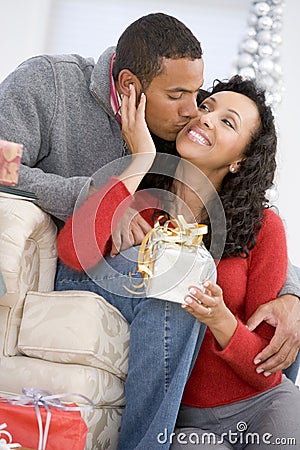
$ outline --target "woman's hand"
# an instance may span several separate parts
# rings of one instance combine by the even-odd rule
[[[209,328],[221,347],[225,348],[229,342],[235,331],[237,326],[237,321],[235,317],[225,304],[223,298],[222,290],[218,285],[213,283],[210,280],[203,283],[204,291],[195,286],[191,286],[189,289],[189,294],[184,298],[185,302],[182,306],[185,310],[189,312],[200,321],[206,324]]]
[[[146,154],[144,153],[156,154],[156,149],[154,144],[145,119],[146,96],[142,92],[138,106],[136,106],[136,91],[134,86],[130,83],[130,90],[129,97],[123,95],[121,108],[122,126],[122,135],[132,154]]]
[[[138,106],[136,106],[136,92],[134,87],[131,83],[129,96],[123,95],[121,108],[122,124],[122,135],[133,155],[130,164],[119,177],[131,194],[134,194],[144,176],[148,172],[152,165],[156,155],[156,149],[145,120],[145,113],[146,97],[142,94]]]

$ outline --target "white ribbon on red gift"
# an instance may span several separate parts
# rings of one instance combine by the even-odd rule
[[[46,448],[51,418],[51,414],[50,407],[51,407],[65,411],[79,411],[83,410],[90,411],[95,407],[94,403],[87,397],[82,394],[76,393],[70,393],[52,394],[51,392],[34,388],[22,388],[23,395],[9,396],[0,399],[0,401],[6,401],[12,404],[27,407],[34,407],[35,409],[38,423],[39,433],[39,439],[38,450],[46,450]],[[62,403],[61,399],[71,396],[77,397],[86,401],[89,405],[73,406],[68,406]],[[43,406],[47,411],[45,426],[43,430],[42,418],[39,407]],[[3,431],[6,435],[7,432]]]

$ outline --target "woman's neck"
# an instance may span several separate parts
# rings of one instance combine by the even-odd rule
[[[183,214],[188,222],[201,221],[206,215],[206,205],[217,193],[216,185],[210,180],[208,176],[195,166],[183,160],[181,160],[176,169],[172,186],[172,192],[176,197],[176,201],[172,203],[172,208],[175,211],[169,211],[173,215]]]

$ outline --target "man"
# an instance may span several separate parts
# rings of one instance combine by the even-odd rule
[[[144,91],[147,96],[146,119],[152,133],[168,141],[174,141],[177,133],[197,112],[196,98],[198,90],[203,82],[203,69],[202,50],[200,44],[187,27],[176,19],[161,13],[142,17],[130,25],[120,37],[117,48],[109,48],[100,57],[98,62],[75,55],[35,57],[21,64],[0,86],[0,138],[19,142],[24,145],[24,153],[19,176],[19,187],[34,192],[38,197],[37,204],[59,221],[63,221],[72,213],[77,197],[86,184],[92,191],[95,183],[93,175],[98,169],[128,153],[121,136],[120,96],[128,94],[131,83],[139,95]],[[165,354],[157,356],[165,362],[150,368],[142,353],[137,363],[143,364],[143,389],[136,365],[130,366],[126,384],[126,406],[122,420],[120,450],[169,448],[158,443],[155,437],[166,428],[171,433],[174,427],[182,393],[193,359],[203,338],[204,328],[184,316],[177,306],[168,302],[157,302],[141,310],[137,316],[142,318],[131,330],[131,350],[136,352],[142,320],[153,322],[153,339],[157,339],[158,328],[167,332]],[[283,295],[258,311],[252,321],[253,328],[265,319],[278,327],[272,343],[265,349],[258,368],[266,371],[274,371],[289,366],[295,358],[300,342],[299,327],[295,321],[300,318],[300,300],[291,295]],[[133,234],[133,243],[138,245],[148,228],[140,216],[135,222],[136,230]],[[289,293],[300,295],[290,275],[282,294]],[[122,229],[116,239],[122,242],[121,249],[129,245]],[[178,363],[172,366],[170,355],[174,357],[177,351]],[[150,349],[155,359],[156,348],[154,343]]]

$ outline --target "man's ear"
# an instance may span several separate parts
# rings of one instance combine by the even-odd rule
[[[142,86],[138,78],[131,71],[127,69],[122,69],[124,70],[121,70],[118,77],[117,86],[119,93],[124,95],[129,96],[129,85],[131,84],[135,87],[137,96],[138,98],[142,92]]]

